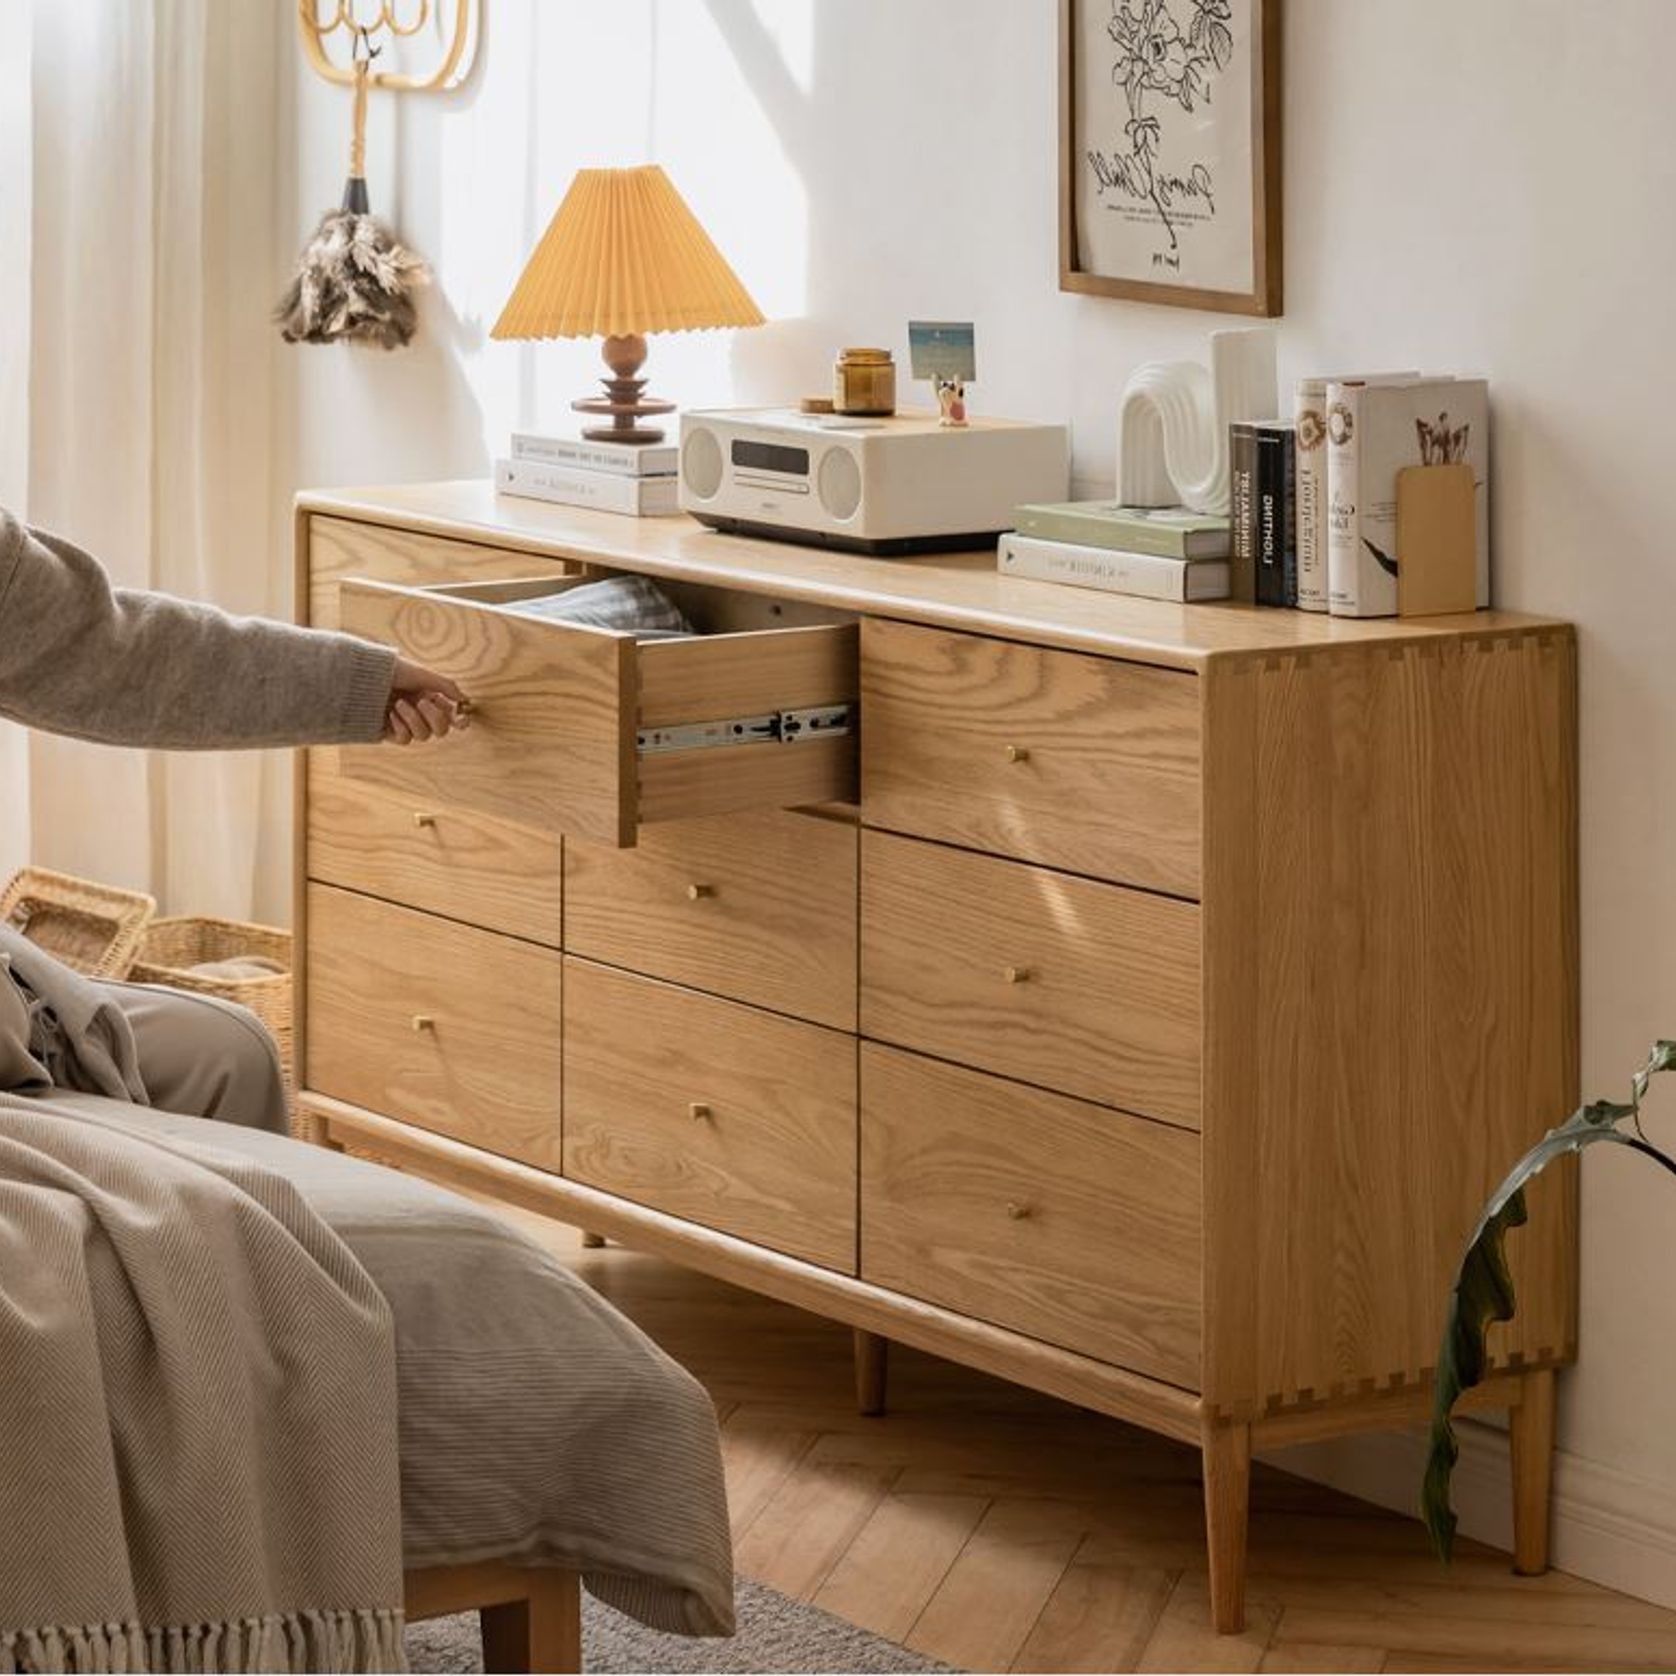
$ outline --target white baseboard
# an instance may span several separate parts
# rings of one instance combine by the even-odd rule
[[[1560,1450],[1555,1457],[1552,1560],[1559,1569],[1666,1607],[1676,1607],[1676,1487],[1649,1482],[1604,1464]],[[1420,1432],[1370,1434],[1264,1453],[1271,1464],[1393,1510],[1416,1515],[1426,1440]],[[1505,1431],[1492,1424],[1469,1418],[1456,1423],[1461,1452],[1455,1475],[1455,1506],[1462,1533],[1497,1547],[1511,1549],[1509,1446]]]

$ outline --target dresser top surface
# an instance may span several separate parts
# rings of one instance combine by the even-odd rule
[[[489,479],[308,492],[297,499],[300,513],[334,516],[691,582],[702,582],[862,613],[1195,671],[1220,658],[1282,655],[1317,648],[1551,631],[1564,626],[1555,619],[1497,610],[1431,618],[1356,620],[1224,602],[1186,605],[1104,593],[998,574],[993,549],[907,558],[881,558],[713,532],[689,517],[636,518],[498,494]]]

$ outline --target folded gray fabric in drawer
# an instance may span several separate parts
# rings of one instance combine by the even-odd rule
[[[633,633],[641,638],[670,638],[696,633],[691,623],[665,591],[652,579],[636,575],[612,577],[559,592],[510,603],[504,609],[521,615]]]

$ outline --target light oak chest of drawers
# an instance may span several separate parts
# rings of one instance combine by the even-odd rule
[[[1229,605],[1180,607],[998,577],[990,554],[889,562],[731,538],[678,519],[637,521],[504,499],[470,482],[307,497],[298,506],[299,611],[388,641],[460,680],[477,706],[473,729],[436,747],[310,753],[299,787],[300,1107],[310,1132],[512,1200],[850,1323],[869,1352],[896,1338],[1201,1446],[1216,1619],[1226,1629],[1241,1618],[1247,1471],[1252,1447],[1412,1422],[1426,1411],[1446,1283],[1484,1194],[1508,1162],[1577,1100],[1575,638],[1566,624],[1505,614],[1361,624]],[[1476,1395],[1513,1413],[1517,1564],[1544,1565],[1553,1370],[1575,1352],[1575,1181],[1557,1173],[1512,1244],[1521,1313],[1492,1336],[1495,1374]],[[603,571],[660,577],[707,633],[663,644],[509,614],[505,605]]]

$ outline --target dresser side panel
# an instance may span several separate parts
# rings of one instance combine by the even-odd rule
[[[1220,1412],[1248,1415],[1423,1383],[1434,1368],[1449,1280],[1487,1193],[1518,1155],[1577,1103],[1576,762],[1574,637],[1559,629],[1534,636],[1469,636],[1374,650],[1231,662],[1206,678],[1205,979],[1206,1399]],[[1531,1222],[1509,1239],[1520,1312],[1490,1340],[1495,1369],[1563,1360],[1575,1353],[1575,1172],[1562,1165],[1531,1191]]]

